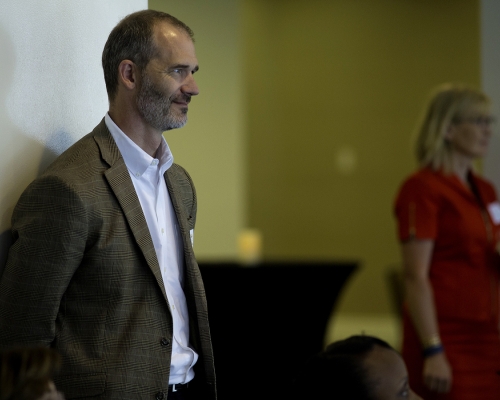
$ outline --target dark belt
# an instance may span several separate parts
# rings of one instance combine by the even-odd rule
[[[168,388],[168,392],[170,393],[185,390],[188,388],[189,384],[190,383],[187,383],[183,384],[177,384],[169,385]]]

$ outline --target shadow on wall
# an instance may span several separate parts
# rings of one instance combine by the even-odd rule
[[[11,87],[18,62],[23,62],[17,60],[13,43],[7,31],[0,24],[0,144],[0,168],[2,172],[0,176],[0,276],[3,271],[11,238],[10,228],[12,211],[20,195],[27,185],[47,167],[58,156],[51,149],[55,143],[64,144],[64,148],[69,147],[71,140],[70,135],[64,132],[55,132],[47,143],[42,143],[31,138],[18,128],[7,112],[10,90],[16,90]],[[31,118],[35,115],[43,115],[43,108],[47,106],[41,103],[39,110],[27,109],[22,111],[26,118]],[[32,72],[40,75],[40,70]],[[30,93],[26,93],[26,98],[30,97]]]

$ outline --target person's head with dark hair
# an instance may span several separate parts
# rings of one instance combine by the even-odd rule
[[[52,377],[59,368],[61,363],[61,359],[58,353],[51,349],[39,347],[41,348],[24,348],[8,350],[0,353],[0,400],[57,400],[64,399],[64,396],[56,390]]]
[[[118,67],[123,60],[129,60],[135,63],[139,70],[143,71],[151,59],[158,55],[159,50],[154,39],[154,29],[155,25],[161,22],[165,22],[183,32],[194,42],[194,36],[193,32],[186,24],[169,14],[154,10],[143,10],[131,14],[122,19],[118,24],[111,32],[104,47],[102,55],[102,63],[105,81],[108,97],[111,103],[114,99],[118,86]]]
[[[350,336],[352,337],[332,343],[323,351],[309,359],[297,383],[297,398],[307,398],[317,400],[375,400],[420,399],[410,388],[406,367],[401,357],[389,344],[382,340],[371,336]]]
[[[105,45],[102,56],[102,60],[109,103],[109,115],[113,122],[140,147],[150,155],[154,155],[159,146],[163,132],[184,126],[187,121],[188,107],[192,97],[198,95],[199,91],[194,75],[199,68],[194,46],[192,30],[184,23],[167,13],[151,10],[145,10],[128,15],[112,30]]]

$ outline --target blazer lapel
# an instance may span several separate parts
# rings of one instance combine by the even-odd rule
[[[166,301],[168,302],[157,256],[142,208],[125,163],[112,136],[106,126],[103,120],[94,131],[94,139],[100,148],[103,159],[110,165],[109,169],[105,171],[105,176],[120,205],[136,241],[144,256],[148,265],[153,273]]]
[[[178,191],[175,186],[176,178],[174,169],[171,167],[165,172],[164,176],[167,187],[177,219],[179,226],[183,243],[183,246],[186,264],[190,266],[191,264],[191,256],[192,252],[190,251],[191,245],[189,228],[188,223],[188,216],[185,212],[182,206],[182,200]]]

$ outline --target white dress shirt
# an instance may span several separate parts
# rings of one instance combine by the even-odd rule
[[[107,113],[105,117],[105,122],[118,147],[128,169],[143,210],[156,252],[173,320],[173,332],[171,366],[169,380],[169,384],[186,383],[193,379],[194,375],[193,367],[198,358],[197,354],[189,345],[189,325],[187,304],[183,288],[184,275],[183,270],[184,261],[182,241],[177,220],[163,175],[173,162],[173,157],[166,141],[163,137],[156,154],[157,158],[153,158],[138,146],[118,127]]]

